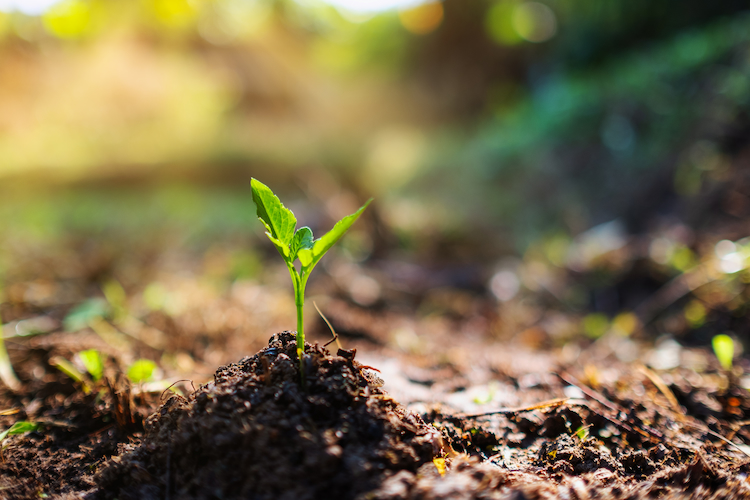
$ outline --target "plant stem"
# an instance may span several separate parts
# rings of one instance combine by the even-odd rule
[[[304,327],[303,323],[304,319],[303,315],[304,297],[307,276],[300,276],[293,264],[289,264],[289,270],[293,281],[295,296],[295,304],[297,312],[297,331],[296,336],[297,352],[299,363],[301,381],[304,387],[305,381],[304,366],[304,362],[303,358],[305,342]]]
[[[297,352],[301,363],[302,359],[302,355],[304,351],[305,339],[303,322],[304,290],[296,294],[295,301],[297,312],[297,333],[296,337],[297,345]]]

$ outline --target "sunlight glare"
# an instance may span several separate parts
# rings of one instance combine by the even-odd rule
[[[54,5],[60,2],[60,0],[0,0],[0,11],[7,12],[17,11],[27,15],[39,15],[45,12]]]
[[[413,7],[424,3],[424,0],[325,0],[326,2],[338,8],[341,8],[349,11],[363,13],[372,13],[395,9],[401,9]]]

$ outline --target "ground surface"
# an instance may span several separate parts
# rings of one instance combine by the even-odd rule
[[[181,395],[147,395],[116,376],[87,395],[48,362],[52,356],[74,355],[64,338],[34,337],[12,349],[15,359],[24,348],[24,362],[15,364],[25,387],[18,394],[3,391],[4,424],[26,419],[44,424],[40,430],[7,438],[0,471],[4,498],[169,498],[555,498],[750,498],[748,447],[737,445],[750,439],[746,426],[750,402],[748,391],[711,365],[715,362],[705,352],[681,350],[682,367],[659,371],[598,356],[599,364],[587,361],[585,352],[571,362],[560,355],[533,353],[475,339],[453,350],[454,360],[419,368],[404,355],[399,362],[374,348],[369,356],[354,357],[349,350],[331,356],[319,347],[309,347],[306,389],[300,387],[292,337],[281,333],[261,352],[219,369],[212,383]],[[382,365],[380,375],[356,361]],[[382,378],[404,407],[383,391]]]
[[[745,218],[707,209],[695,220],[675,209],[671,217],[651,216],[648,231],[631,235],[609,224],[566,241],[553,239],[531,246],[522,259],[476,256],[482,242],[431,241],[418,261],[376,249],[389,243],[373,237],[369,259],[352,250],[329,255],[308,287],[306,387],[300,385],[296,352],[283,332],[296,323],[287,270],[274,264],[273,248],[256,250],[250,240],[191,246],[171,233],[106,234],[62,233],[56,238],[19,233],[0,234],[5,279],[0,312],[8,355],[20,382],[17,388],[0,385],[0,430],[24,421],[37,429],[5,437],[0,458],[0,498],[51,498],[361,498],[365,499],[546,498],[750,498],[749,360],[741,351],[750,331],[750,242]],[[723,332],[736,339],[733,365],[722,368],[710,348],[712,337]],[[737,166],[735,175],[708,195],[717,199],[740,186],[750,196],[743,163]],[[81,358],[83,350],[96,350],[102,358],[101,377],[93,375]],[[137,383],[131,381],[136,360],[152,360],[157,369]],[[314,302],[329,319],[343,346],[329,345],[331,332],[312,306]]]

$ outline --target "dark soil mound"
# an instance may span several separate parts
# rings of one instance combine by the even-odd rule
[[[440,441],[439,434],[387,396],[380,388],[382,381],[367,373],[354,359],[354,352],[341,350],[335,356],[318,346],[305,346],[306,387],[301,387],[294,334],[284,332],[271,338],[269,346],[253,356],[219,369],[214,382],[202,387],[186,400],[176,396],[168,400],[147,422],[147,433],[140,445],[107,468],[97,478],[101,498],[135,499],[166,498],[214,499],[219,498],[286,499],[351,498],[375,488],[387,475],[400,470],[413,471],[433,458]]]

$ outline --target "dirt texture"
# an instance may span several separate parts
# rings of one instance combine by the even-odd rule
[[[689,397],[677,391],[687,382],[678,373],[672,374],[672,383],[659,389],[648,383],[644,385],[640,372],[621,365],[618,370],[623,376],[616,387],[602,387],[596,390],[564,372],[544,388],[552,394],[562,392],[565,386],[580,388],[585,392],[586,399],[562,398],[524,408],[504,409],[473,415],[434,410],[425,415],[425,420],[441,430],[448,453],[448,471],[441,476],[435,468],[424,468],[417,475],[404,471],[385,480],[372,497],[381,500],[430,499],[628,499],[651,498],[680,499],[717,499],[750,498],[748,449],[728,443],[726,439],[745,434],[746,416],[750,403],[747,390],[694,388]],[[676,394],[683,406],[670,407],[670,400]],[[634,394],[645,388],[645,397],[633,399]],[[649,372],[661,384],[661,378]],[[697,406],[689,401],[703,401]]]
[[[721,371],[707,356],[702,375],[685,367],[656,372],[641,365],[611,362],[602,365],[552,364],[552,358],[506,353],[527,369],[521,370],[503,356],[496,359],[498,369],[486,374],[494,386],[489,402],[467,399],[475,388],[469,366],[417,370],[404,363],[405,376],[393,390],[407,394],[409,386],[431,385],[432,402],[405,399],[406,408],[388,396],[376,371],[357,362],[354,349],[331,354],[323,347],[307,345],[305,359],[306,384],[301,386],[294,335],[288,332],[275,335],[259,353],[218,369],[212,382],[182,396],[163,397],[133,390],[117,373],[116,359],[108,357],[107,376],[87,393],[50,364],[50,360],[81,348],[58,337],[30,345],[16,366],[24,386],[20,393],[2,392],[2,427],[26,419],[42,425],[37,431],[6,438],[0,467],[0,497],[10,499],[49,498],[72,499],[292,499],[344,498],[380,500],[612,498],[717,499],[750,498],[750,449],[741,443],[750,442],[750,394],[732,374]],[[479,350],[473,345],[474,372],[481,367]]]
[[[186,398],[173,396],[147,421],[145,437],[140,444],[117,459],[96,477],[100,490],[91,498],[114,499],[155,499],[172,498],[195,499],[320,499],[325,498],[348,499],[374,489],[388,475],[398,471],[415,472],[440,451],[440,433],[386,395],[378,378],[354,360],[355,351],[339,350],[337,355],[330,355],[325,348],[307,345],[305,356],[305,383],[300,381],[294,334],[287,332],[273,336],[267,347],[255,355],[221,368],[216,373],[213,381]]]
[[[121,445],[131,442],[142,430],[145,419],[153,410],[157,398],[142,394],[134,398],[126,378],[108,370],[110,377],[97,383],[90,382],[87,392],[50,363],[56,358],[73,356],[65,336],[53,336],[48,342],[29,341],[28,350],[11,350],[12,359],[17,360],[14,365],[24,386],[13,392],[4,386],[0,393],[0,427],[7,429],[16,421],[31,421],[39,425],[38,430],[22,435],[10,435],[3,442],[0,463],[0,498],[9,500],[37,498],[78,498],[95,488],[94,476],[100,465],[119,452]],[[79,337],[73,345],[79,345],[83,339]]]

